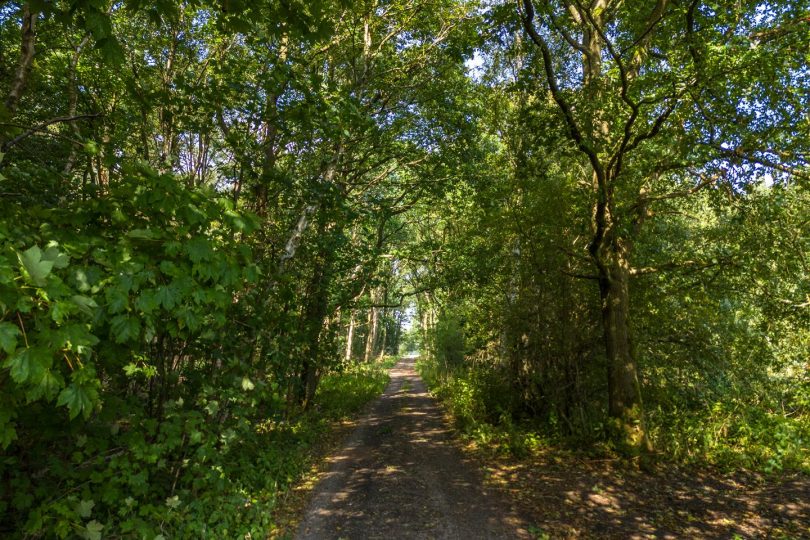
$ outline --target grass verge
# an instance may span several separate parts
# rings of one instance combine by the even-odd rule
[[[292,538],[308,501],[309,495],[327,466],[325,458],[340,447],[343,441],[356,426],[356,417],[366,404],[381,394],[389,380],[388,371],[396,362],[396,357],[387,357],[379,363],[356,365],[343,372],[326,376],[320,384],[313,411],[301,419],[304,431],[310,434],[304,437],[308,444],[297,456],[293,472],[289,477],[290,481],[278,492],[271,512],[272,520],[269,531],[269,538],[274,539]]]

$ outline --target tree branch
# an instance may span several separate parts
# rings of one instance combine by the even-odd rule
[[[570,272],[560,269],[560,272],[565,275],[576,278],[583,279],[594,280],[598,280],[601,278],[597,275],[591,274],[582,274]]]
[[[544,39],[537,31],[533,23],[535,15],[532,0],[522,0],[524,8],[521,17],[525,29],[531,39],[540,50],[542,54],[546,77],[552,96],[562,113],[568,127],[571,137],[577,146],[588,158],[600,182],[605,182],[605,171],[595,151],[586,141],[574,117],[572,109],[562,94],[558,85],[552,62],[551,54],[548,45]],[[521,0],[518,0],[519,9]]]
[[[701,181],[697,184],[689,189],[671,192],[666,194],[655,196],[647,196],[639,197],[637,203],[630,209],[636,209],[654,202],[670,199],[688,196],[716,183],[720,178],[719,173],[711,176],[702,176]]]
[[[567,33],[563,27],[557,23],[556,19],[553,14],[549,14],[549,18],[552,24],[552,25],[559,34],[562,35],[566,42],[568,42],[570,46],[584,54],[589,54],[590,51],[582,44],[574,39],[571,35]]]
[[[637,276],[646,275],[668,270],[680,270],[684,269],[697,270],[702,270],[708,268],[727,264],[728,261],[711,261],[713,262],[687,260],[686,261],[666,263],[655,267],[630,268],[629,275],[634,277]]]
[[[101,114],[95,113],[93,114],[87,114],[54,118],[27,130],[21,134],[3,144],[2,147],[3,152],[5,152],[12,147],[31,135],[38,132],[42,132],[47,126],[58,123],[74,122],[78,120],[99,117]]]
[[[668,4],[668,0],[658,0],[655,7],[648,17],[645,31],[628,47],[620,52],[622,55],[636,47],[642,44],[648,44],[652,36],[652,32],[664,17],[664,13]]]
[[[761,44],[766,43],[773,40],[796,31],[798,27],[804,24],[810,24],[810,15],[789,21],[783,25],[778,27],[749,34],[748,38],[752,43]]]
[[[764,158],[756,156],[752,153],[758,150],[749,150],[739,147],[732,149],[728,149],[718,145],[711,145],[714,149],[719,151],[723,155],[732,159],[737,159],[764,166],[771,169],[780,171],[805,180],[810,180],[810,173],[805,172],[795,168]]]

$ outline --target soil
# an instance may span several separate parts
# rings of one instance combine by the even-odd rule
[[[300,508],[305,502],[305,494],[315,485],[295,537],[301,539],[385,539],[582,538],[619,539],[671,538],[732,539],[741,538],[810,539],[810,478],[805,475],[766,476],[749,472],[723,473],[707,469],[687,469],[660,464],[654,471],[641,471],[620,460],[586,459],[551,448],[528,458],[516,459],[497,455],[472,443],[462,444],[453,432],[444,413],[413,369],[413,359],[404,359],[390,372],[391,380],[385,392],[357,422],[342,449],[330,455],[320,471],[300,491]]]
[[[424,384],[413,369],[413,359],[403,359],[390,372],[391,380],[383,395],[373,404],[341,451],[328,458],[330,467],[317,484],[296,536],[300,539],[431,539],[532,538],[526,525],[513,510],[507,498],[496,488],[486,488],[482,465],[463,453],[454,442],[450,427],[445,422],[442,409],[427,392]]]
[[[724,473],[704,468],[687,469],[661,464],[652,472],[639,471],[618,460],[591,460],[562,455],[552,449],[547,453],[520,460],[486,455],[481,449],[469,447],[467,451],[485,461],[489,484],[511,494],[519,504],[518,510],[532,525],[530,530],[540,538],[657,539],[697,538],[702,539],[810,539],[810,478],[800,474],[772,477],[750,472]]]

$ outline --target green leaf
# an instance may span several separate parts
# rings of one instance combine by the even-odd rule
[[[180,252],[183,246],[182,243],[176,240],[172,240],[164,243],[164,249],[167,255],[174,257]]]
[[[83,534],[83,538],[86,540],[101,540],[102,537],[101,532],[103,530],[104,526],[96,520],[93,520],[86,524],[86,529]]]
[[[160,286],[157,291],[156,298],[166,309],[171,310],[177,304],[176,299],[176,292],[173,286]]]
[[[159,307],[160,303],[156,291],[153,289],[142,290],[137,299],[136,304],[137,308],[147,314],[149,314]]]
[[[11,262],[7,259],[0,257],[0,284],[5,284],[10,285],[13,283],[17,273],[11,264]]]
[[[125,56],[123,50],[118,40],[111,36],[98,41],[99,47],[106,62],[114,66],[117,66],[124,62]]]
[[[12,356],[4,363],[4,367],[9,368],[12,379],[19,384],[21,384],[27,381],[31,372],[31,359],[27,349],[22,349]]]
[[[39,287],[46,285],[46,278],[50,273],[54,266],[54,261],[42,259],[43,254],[38,246],[33,246],[18,256],[20,262],[30,277],[32,282]]]
[[[85,389],[73,383],[72,383],[61,391],[57,401],[57,406],[68,406],[69,415],[70,419],[75,418],[79,413],[83,413],[85,417],[89,417],[92,406],[92,401]]]
[[[236,212],[230,210],[223,213],[230,219],[230,223],[235,229],[239,231],[250,232],[250,227],[248,222],[241,215]]]
[[[206,261],[211,259],[213,252],[209,241],[205,238],[194,238],[186,244],[186,251],[193,263],[197,263],[201,261]]]
[[[42,260],[47,261],[53,261],[53,267],[59,269],[66,268],[69,264],[69,258],[65,253],[60,253],[58,247],[55,245],[50,245],[45,251],[42,256]]]
[[[29,393],[27,397],[31,400],[43,398],[50,400],[56,396],[60,388],[64,387],[64,382],[60,374],[49,369],[44,371],[37,385]]]
[[[88,518],[91,516],[92,510],[95,505],[94,501],[90,500],[81,500],[77,507],[77,512],[81,518]]]
[[[9,355],[13,353],[17,345],[17,336],[22,335],[19,329],[15,324],[7,322],[0,322],[0,348]]]
[[[154,240],[158,239],[160,235],[152,229],[134,229],[126,233],[130,238],[148,240]]]
[[[241,382],[241,386],[243,390],[248,391],[253,390],[255,387],[254,383],[247,377],[243,377]]]
[[[87,154],[91,156],[99,154],[99,149],[98,144],[94,141],[86,141],[84,145],[84,149]]]
[[[58,324],[62,322],[71,312],[72,304],[65,302],[59,301],[55,301],[51,306],[49,311],[52,320]]]
[[[124,315],[116,315],[111,321],[111,328],[114,338],[117,343],[123,343],[139,337],[141,327],[140,322],[137,318]]]
[[[78,307],[80,311],[84,312],[85,314],[92,315],[94,311],[98,306],[96,302],[92,299],[88,297],[81,295],[73,295],[71,298],[72,302]]]
[[[90,30],[97,41],[97,46],[102,45],[103,39],[111,34],[111,26],[109,18],[106,14],[96,9],[88,9],[84,11],[84,24],[87,29]]]
[[[183,271],[179,269],[177,265],[171,261],[167,260],[163,260],[159,265],[160,271],[166,275],[177,277],[183,274]]]
[[[40,383],[46,371],[50,369],[52,362],[52,355],[51,351],[43,347],[32,347],[30,348],[20,349],[4,363],[4,367],[10,368],[10,374],[13,380],[20,384],[27,382],[35,384]]]
[[[211,401],[210,401],[205,405],[204,410],[209,413],[208,414],[213,416],[214,415],[218,412],[219,408],[219,404],[217,401],[213,400]]]
[[[196,332],[201,327],[201,322],[197,312],[186,307],[181,307],[176,313],[179,326],[181,329],[185,327],[192,332]]]
[[[12,421],[11,413],[0,411],[0,449],[6,449],[10,443],[18,437]]]
[[[64,347],[74,351],[82,355],[98,343],[99,339],[89,331],[88,325],[82,324],[68,324],[59,330],[54,336],[54,342],[59,348]]]
[[[112,287],[105,290],[105,295],[110,313],[119,313],[125,311],[129,304],[129,297],[126,291],[119,287]]]

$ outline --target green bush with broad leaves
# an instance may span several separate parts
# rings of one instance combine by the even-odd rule
[[[310,468],[314,448],[333,420],[353,413],[383,389],[388,379],[381,365],[351,366],[324,376],[314,405],[307,413],[289,407],[283,386],[254,346],[262,326],[260,274],[250,247],[256,219],[235,209],[230,200],[208,189],[189,189],[170,175],[162,175],[142,167],[130,167],[105,193],[50,208],[5,205],[0,231],[0,372],[4,391],[0,397],[0,536],[14,538],[221,538],[264,535],[273,528],[272,511],[279,495]]]
[[[252,233],[253,218],[235,211],[230,201],[209,191],[187,189],[170,175],[159,175],[145,168],[132,168],[102,197],[74,201],[61,208],[7,207],[0,231],[0,337],[3,393],[0,399],[0,443],[9,456],[3,460],[2,530],[65,537],[80,534],[92,539],[103,522],[108,524],[113,505],[122,525],[122,531],[152,527],[168,508],[143,505],[154,496],[155,477],[161,478],[168,494],[176,489],[183,467],[201,454],[216,455],[227,442],[220,428],[227,422],[234,429],[246,421],[233,414],[226,421],[218,416],[212,389],[200,382],[214,367],[228,368],[220,343],[227,338],[229,317],[239,308],[240,295],[259,278],[248,247],[238,240]],[[232,387],[231,394],[245,394],[247,383]],[[94,500],[93,521],[81,521],[91,514],[88,501]],[[99,521],[102,507],[109,515]]]
[[[2,403],[0,441],[5,448],[16,438],[15,417],[21,403],[42,402],[65,408],[69,419],[82,415],[86,420],[99,405],[99,386],[102,379],[154,375],[160,368],[152,353],[169,343],[189,347],[214,338],[226,321],[226,314],[234,302],[234,293],[258,277],[247,247],[224,242],[236,235],[251,232],[251,218],[236,213],[228,201],[207,193],[186,191],[172,176],[160,176],[145,169],[132,169],[123,182],[111,187],[109,197],[76,202],[63,209],[6,208],[7,217],[0,229],[0,343],[3,353],[2,365],[11,383]]]

